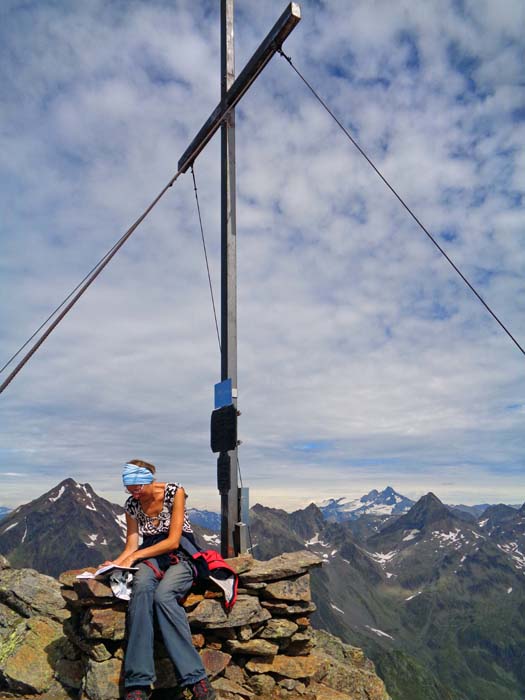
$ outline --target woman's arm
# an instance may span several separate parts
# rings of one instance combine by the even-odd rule
[[[112,561],[108,561],[104,562],[103,566],[114,564],[122,566],[129,566],[131,565],[122,563],[127,560],[138,548],[139,537],[137,521],[131,517],[128,513],[125,513],[127,527],[125,548],[119,556]]]
[[[179,487],[175,493],[168,537],[160,542],[152,546],[131,552],[127,556],[118,562],[121,566],[132,566],[134,562],[140,560],[158,556],[174,550],[178,548],[180,541],[184,519],[184,512],[186,495],[183,488]],[[127,546],[123,553],[126,553]]]

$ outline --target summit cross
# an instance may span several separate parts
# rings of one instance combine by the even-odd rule
[[[294,2],[290,3],[235,80],[234,47],[234,0],[221,0],[221,100],[178,161],[178,171],[186,172],[219,128],[221,129],[221,380],[232,379],[232,402],[237,409],[237,328],[236,253],[236,178],[235,155],[235,107],[301,19],[300,6]],[[238,446],[229,452],[221,454],[218,459],[218,484],[221,497],[221,552],[224,557],[231,557],[247,550],[246,524],[241,521],[240,492],[238,486]]]

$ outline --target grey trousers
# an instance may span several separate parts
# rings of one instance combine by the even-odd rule
[[[167,652],[175,667],[181,686],[192,685],[207,676],[200,656],[193,646],[190,629],[185,610],[180,603],[192,585],[193,579],[193,571],[189,562],[183,561],[168,569],[160,582],[156,579],[153,570],[144,563],[139,563],[139,568],[134,577],[131,599],[128,610],[128,639],[124,665],[125,687],[136,686],[148,686],[155,681],[155,673],[153,647],[154,643],[154,615],[155,613]]]

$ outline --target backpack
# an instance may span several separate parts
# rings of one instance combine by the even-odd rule
[[[225,604],[226,610],[230,611],[237,599],[238,581],[238,576],[234,569],[230,566],[216,550],[201,550],[192,539],[183,534],[180,541],[180,547],[184,552],[190,556],[196,571],[195,585],[211,580],[223,590],[225,597]]]
[[[231,610],[237,599],[238,581],[238,576],[234,569],[230,566],[216,550],[203,550],[199,548],[192,535],[186,533],[181,536],[178,550],[156,557],[158,566],[157,568],[149,558],[143,562],[154,571],[156,578],[160,580],[169,566],[177,563],[182,558],[188,560],[193,566],[195,573],[193,586],[204,585],[210,580],[223,590],[225,598],[225,607],[227,611]],[[166,538],[166,534],[145,537],[141,547],[150,546]]]

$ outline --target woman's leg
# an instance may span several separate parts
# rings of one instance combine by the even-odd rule
[[[167,570],[155,593],[154,601],[157,618],[167,652],[177,671],[183,687],[193,685],[206,678],[206,673],[200,656],[194,647],[192,642],[190,629],[186,613],[179,601],[183,599],[193,584],[193,569],[188,562],[182,561]]]
[[[153,655],[154,630],[153,623],[153,604],[155,591],[158,586],[158,581],[155,577],[153,570],[144,563],[139,563],[139,569],[134,576],[131,599],[128,608],[127,630],[128,638],[124,666],[125,687],[136,686],[148,686],[155,681],[155,671]]]

